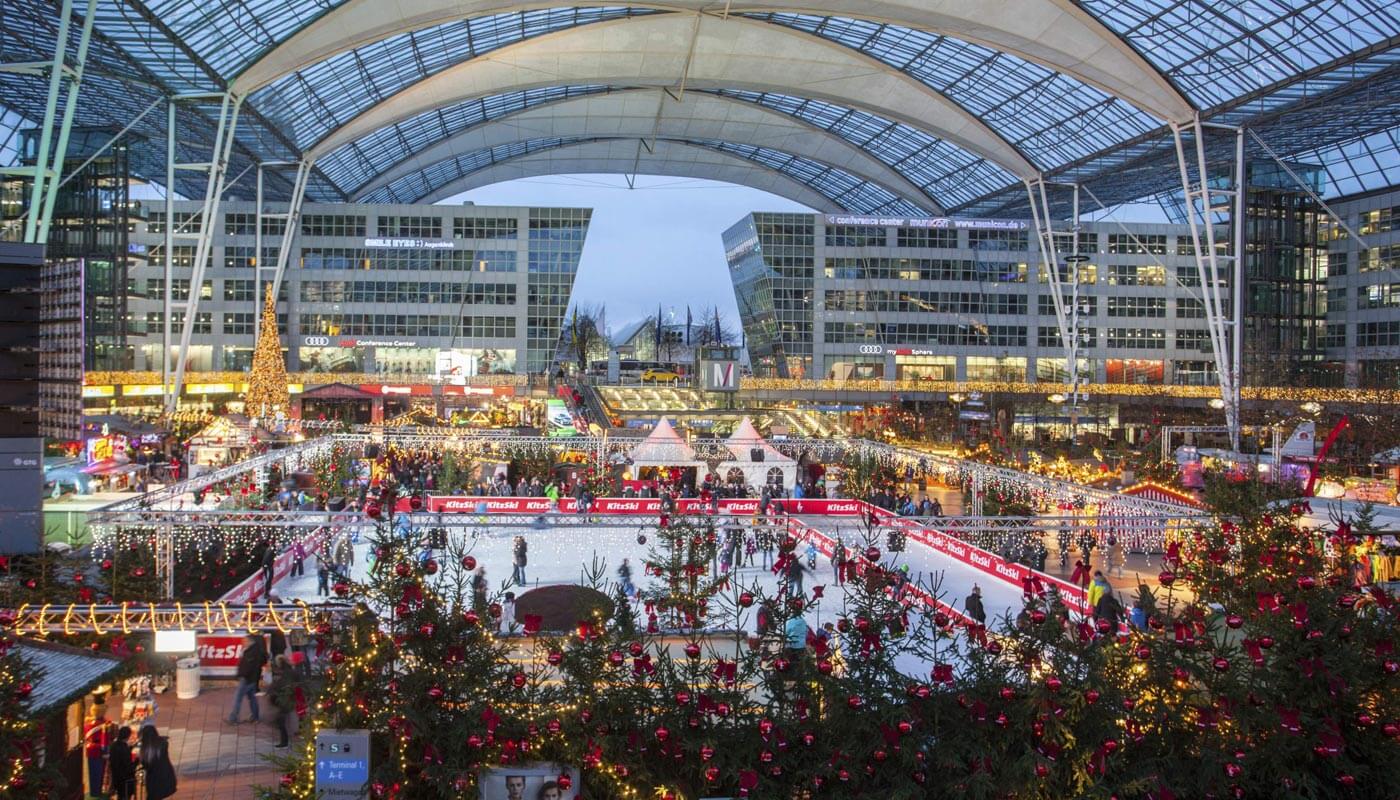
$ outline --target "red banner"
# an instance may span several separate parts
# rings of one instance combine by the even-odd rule
[[[489,514],[543,514],[555,510],[564,513],[577,513],[576,501],[572,498],[560,498],[557,509],[552,509],[547,497],[484,497],[431,495],[422,511],[446,513]],[[862,514],[865,504],[855,500],[797,499],[773,500],[769,507],[772,514],[796,514],[826,516],[853,516]],[[656,515],[660,513],[660,500],[653,498],[598,498],[593,501],[588,513],[601,514],[619,514]],[[753,498],[721,499],[718,504],[721,513],[735,515],[752,515],[758,513],[760,501]],[[710,504],[697,498],[684,498],[676,501],[677,514],[703,514],[709,510]],[[395,509],[400,512],[410,511],[408,498],[401,498]]]
[[[196,654],[200,661],[201,675],[205,677],[230,677],[235,675],[238,661],[243,652],[243,634],[199,634],[196,638]],[[268,644],[265,638],[264,644],[266,648]]]

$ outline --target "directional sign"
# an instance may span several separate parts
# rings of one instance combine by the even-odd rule
[[[363,800],[369,796],[370,753],[369,730],[358,729],[354,730],[330,730],[318,732],[316,740],[315,787],[316,797],[328,800]]]

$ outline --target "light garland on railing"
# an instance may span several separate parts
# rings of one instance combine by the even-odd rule
[[[445,380],[433,375],[417,374],[363,373],[302,373],[288,373],[288,384],[315,385],[334,382],[361,384],[430,384],[484,386],[523,386],[528,384],[527,376],[492,374]],[[161,385],[161,373],[152,371],[93,371],[84,374],[85,385]],[[188,383],[232,384],[239,385],[248,381],[247,372],[216,371],[187,373]]]
[[[751,390],[803,392],[824,391],[867,392],[874,393],[911,392],[965,394],[974,392],[1043,395],[1073,392],[1068,384],[997,381],[829,380],[762,378],[745,378],[742,388]],[[1374,404],[1389,405],[1400,404],[1400,390],[1293,387],[1256,387],[1241,388],[1242,399],[1260,401]],[[1219,387],[1210,386],[1115,384],[1080,384],[1080,391],[1090,396],[1137,397],[1162,397],[1193,399],[1220,399]]]
[[[134,632],[189,631],[208,633],[239,633],[275,628],[285,634],[294,630],[314,630],[321,614],[349,611],[349,606],[333,605],[314,607],[299,601],[294,603],[274,603],[234,605],[222,602],[186,606],[178,602],[171,605],[155,605],[142,603],[43,605],[37,608],[28,604],[12,610],[0,609],[0,629],[17,635],[42,637],[48,634],[75,635],[89,633],[104,635],[119,630],[126,636]]]

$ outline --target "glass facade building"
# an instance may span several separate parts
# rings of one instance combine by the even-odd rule
[[[590,221],[589,209],[464,206],[306,203],[279,295],[279,321],[290,371],[361,373],[412,376],[499,373],[539,373],[549,370]],[[223,203],[202,287],[190,287],[193,245],[174,246],[172,294],[176,300],[201,292],[188,366],[191,371],[243,370],[250,366],[255,337],[255,310],[261,299],[254,268],[258,258],[275,261],[286,221],[263,218],[262,254],[255,252],[257,218],[251,203]],[[129,317],[137,369],[160,370],[164,322],[164,205],[149,204],[148,221],[136,224],[130,238],[149,254],[149,261],[132,269],[129,278]],[[199,210],[196,203],[177,203],[176,226]],[[176,310],[172,338],[178,340],[182,313]]]

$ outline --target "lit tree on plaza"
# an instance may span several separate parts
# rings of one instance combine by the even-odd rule
[[[255,418],[270,417],[280,411],[285,413],[289,408],[289,396],[287,388],[287,374],[277,324],[276,300],[271,283],[267,283],[264,304],[245,401],[245,408],[248,415]]]

